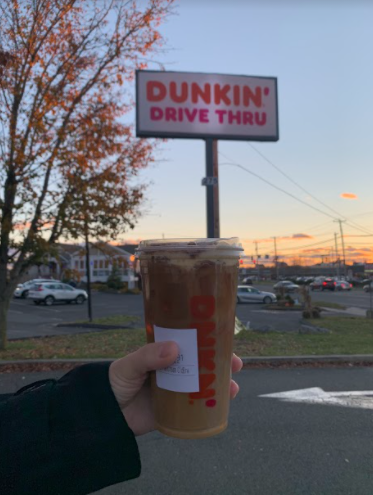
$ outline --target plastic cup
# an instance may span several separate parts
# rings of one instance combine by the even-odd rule
[[[168,239],[141,241],[137,252],[142,277],[147,337],[148,342],[174,340],[179,346],[178,360],[166,369],[152,373],[151,382],[155,416],[158,430],[169,436],[188,439],[212,436],[224,431],[228,423],[232,349],[234,330],[239,258],[242,248],[237,238],[225,239]]]

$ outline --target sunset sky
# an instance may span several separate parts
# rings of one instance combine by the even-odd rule
[[[161,29],[168,42],[166,52],[156,58],[169,70],[269,76],[278,77],[279,117],[280,140],[271,143],[219,141],[219,161],[221,237],[237,236],[241,238],[247,257],[255,253],[254,241],[258,242],[259,254],[274,257],[273,237],[277,237],[277,249],[281,260],[286,261],[296,258],[305,262],[320,262],[323,257],[335,257],[334,233],[341,234],[335,219],[347,220],[343,223],[347,261],[373,261],[373,169],[372,164],[373,66],[371,62],[373,3],[365,1],[298,1],[238,0],[222,1],[180,0],[175,14]],[[140,180],[149,184],[144,215],[134,230],[122,237],[124,241],[161,237],[206,237],[206,190],[200,183],[205,174],[205,146],[202,140],[171,139],[161,145],[156,164],[142,172]],[[151,64],[148,68],[157,69],[157,64]],[[340,236],[337,246],[341,252]]]

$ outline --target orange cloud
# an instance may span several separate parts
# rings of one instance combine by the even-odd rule
[[[136,239],[130,238],[131,239],[126,239],[115,241],[110,241],[109,244],[115,246],[129,245],[134,244],[132,245],[137,245],[144,239],[140,238]]]
[[[21,231],[23,231],[29,229],[31,225],[31,222],[28,221],[24,223],[18,223],[14,224],[14,230]],[[48,221],[43,224],[42,228],[49,228],[53,226],[53,222]]]
[[[30,228],[31,224],[31,222],[27,222],[23,223],[18,223],[14,224],[14,230],[17,230],[22,231],[27,229]]]
[[[284,236],[276,237],[276,240],[279,241],[300,240],[305,239],[313,239],[313,237],[307,234],[301,233],[297,233],[290,236]],[[256,242],[261,243],[273,242],[273,238],[269,238],[265,239],[260,239]]]
[[[355,200],[359,198],[358,197],[356,194],[350,193],[343,193],[339,196],[342,198],[347,199],[351,199]]]

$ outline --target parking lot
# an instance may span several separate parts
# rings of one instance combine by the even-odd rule
[[[347,307],[356,307],[365,309],[369,309],[370,299],[370,294],[365,292],[364,292],[362,288],[354,288],[350,291],[333,291],[325,290],[323,291],[319,290],[311,291],[312,300],[317,301],[324,301],[337,303],[343,305]],[[273,292],[273,285],[275,284],[268,282],[270,283],[262,283],[257,287],[261,290],[266,291]]]
[[[8,320],[8,334],[10,339],[23,338],[34,336],[57,335],[87,330],[72,328],[57,327],[58,324],[82,320],[88,320],[88,311],[87,302],[82,305],[72,304],[67,305],[62,303],[47,307],[43,305],[39,306],[35,306],[31,300],[25,299],[13,299],[10,306]],[[118,314],[135,316],[139,318],[139,324],[143,326],[143,306],[142,295],[128,295],[97,293],[92,293],[92,302],[93,318],[105,317]]]
[[[43,306],[35,306],[31,300],[15,299],[11,302],[8,319],[8,334],[10,339],[36,336],[57,335],[87,330],[72,328],[56,327],[61,323],[88,319],[87,303],[80,305],[72,304],[68,305],[62,304],[57,304],[50,307]],[[93,317],[97,318],[120,314],[137,317],[139,325],[143,327],[144,319],[142,295],[131,295],[109,294],[94,292],[92,296]],[[277,312],[265,310],[262,304],[239,304],[236,312],[237,316],[245,325],[250,322],[251,327],[268,325],[286,331],[295,331],[299,322],[299,312]],[[370,294],[365,292],[361,289],[354,289],[350,292],[343,292],[315,291],[311,293],[314,301],[326,301],[340,304],[349,307],[359,308],[363,310],[369,309],[370,301]],[[273,292],[273,284],[262,284],[257,287],[264,291]]]

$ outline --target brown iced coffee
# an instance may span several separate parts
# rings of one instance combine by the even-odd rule
[[[138,251],[143,287],[147,341],[175,340],[179,346],[179,354],[175,363],[164,370],[155,372],[152,376],[152,393],[158,430],[167,435],[180,438],[201,438],[218,434],[226,428],[228,419],[232,348],[235,322],[235,313],[239,256],[242,249],[237,238],[227,239],[166,239],[141,242]]]

